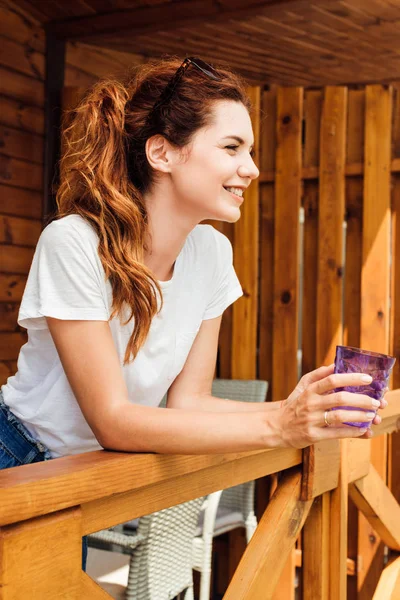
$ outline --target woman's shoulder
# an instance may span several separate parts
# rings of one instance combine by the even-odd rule
[[[79,215],[77,214],[71,214],[54,220],[43,229],[41,236],[42,242],[62,243],[68,240],[72,240],[83,243],[86,241],[91,244],[98,244],[98,237],[95,231],[88,221]]]

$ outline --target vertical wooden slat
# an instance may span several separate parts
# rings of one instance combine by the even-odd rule
[[[0,533],[0,596],[2,600],[15,600],[25,598],[60,600],[67,597],[72,600],[77,600],[81,598],[82,573],[81,564],[82,543],[81,538],[82,524],[80,508],[72,508],[1,528]],[[23,570],[19,567],[24,564]],[[47,540],[52,540],[50,545]]]
[[[272,394],[273,400],[285,398],[293,389],[297,382],[298,316],[298,283],[299,279],[298,264],[299,215],[301,201],[301,134],[303,103],[303,90],[299,88],[279,88],[277,100],[277,145],[276,168],[275,205],[274,276],[274,311],[273,334],[273,379]]]
[[[342,284],[343,266],[342,262],[343,240],[343,224],[345,207],[344,196],[345,145],[346,133],[347,98],[347,88],[341,87],[327,87],[325,93],[324,104],[321,127],[320,170],[319,229],[318,242],[318,275],[317,298],[317,338],[316,345],[317,365],[333,363],[336,345],[342,343]]]
[[[363,186],[363,176],[356,176],[346,178],[346,248],[344,294],[344,327],[343,344],[360,347],[361,301],[362,234]],[[362,163],[364,154],[365,90],[349,90],[348,107],[347,146],[346,160],[347,164]],[[357,565],[358,555],[358,509],[349,497],[348,512],[348,550],[347,554]],[[349,600],[357,600],[357,568],[354,574],[348,577],[347,588],[347,595]]]
[[[393,370],[392,385],[394,389],[400,388],[400,174],[396,174],[392,179],[392,243],[391,254],[392,258],[391,273],[391,312],[390,353],[398,359]],[[389,435],[388,456],[389,460],[388,465],[388,483],[391,490],[396,499],[400,504],[400,471],[398,466],[400,463],[400,432]],[[393,158],[400,158],[400,83],[395,89],[396,93],[394,107],[393,132],[392,144],[393,152]]]
[[[330,496],[329,492],[319,496],[315,499],[307,520],[303,529],[303,552],[302,557],[303,579],[303,600],[316,600],[320,599],[329,600],[329,582],[330,578],[329,567],[329,560],[323,559],[327,555],[329,556]],[[317,539],[318,541],[318,547],[314,546]]]
[[[232,348],[232,377],[240,379],[254,379],[256,375],[258,300],[258,279],[259,235],[258,228],[259,218],[259,185],[256,179],[246,192],[241,217],[235,225],[235,238],[234,257],[236,270],[245,294],[233,305]],[[261,92],[259,87],[251,87],[248,92],[254,107],[252,119],[255,142],[254,146],[257,160],[260,137],[260,103]]]
[[[245,193],[245,198],[241,211],[241,217],[234,226],[234,260],[236,271],[245,294],[233,305],[232,316],[231,377],[235,379],[255,379],[257,374],[257,346],[259,255],[259,245],[258,224],[260,219],[259,214],[259,185],[256,179]],[[253,106],[252,123],[254,136],[255,162],[258,162],[260,142],[260,124],[261,90],[258,86],[247,89]],[[229,574],[233,574],[242,556],[246,546],[245,537],[239,532],[232,531],[229,535]]]
[[[307,373],[316,368],[316,322],[315,318],[317,297],[317,281],[316,277],[318,262],[318,253],[317,249],[318,241],[318,202],[319,188],[317,180],[304,181],[303,199],[304,215],[304,240],[303,263],[303,299],[302,322],[302,374]],[[305,98],[305,129],[304,152],[304,167],[319,167],[320,131],[320,126],[323,98],[323,90],[306,91]]]
[[[302,166],[301,143],[303,108],[303,88],[279,88],[277,95],[277,140],[275,194],[274,274],[273,347],[272,363],[273,367],[272,400],[278,400],[287,397],[294,388],[298,379],[297,357],[298,343],[298,310],[299,300],[298,295],[299,273],[298,248],[299,234],[299,214],[301,203],[301,170]],[[277,587],[280,600],[294,600],[294,553],[292,552]]]
[[[273,339],[273,293],[274,253],[274,182],[260,184],[260,292],[258,369],[258,378],[269,382],[267,401],[272,401],[271,391],[273,378],[272,365]],[[276,135],[276,90],[264,91],[261,100],[260,149],[260,160],[259,167],[261,172],[275,171]],[[277,482],[277,474],[264,478],[258,479],[256,483],[256,515],[259,522],[267,506],[273,488]]]
[[[388,352],[389,348],[390,234],[390,183],[392,92],[391,88],[379,85],[366,86],[365,168],[364,175],[363,244],[363,263],[361,279],[361,347],[380,352]],[[383,565],[383,545],[361,514],[359,524],[359,553],[361,559],[359,566],[358,580],[359,600],[366,600],[371,598],[378,582]],[[383,480],[387,480],[386,468],[387,458],[387,436],[381,436],[372,441],[371,461]]]
[[[45,88],[45,140],[44,163],[44,187],[43,218],[45,222],[47,217],[55,211],[56,207],[55,197],[53,185],[56,181],[58,176],[57,165],[60,155],[61,146],[60,131],[61,120],[62,90],[64,85],[65,59],[66,45],[65,40],[57,39],[50,30],[46,30],[46,65]]]
[[[336,345],[342,343],[342,281],[343,267],[342,263],[344,206],[344,182],[347,100],[347,87],[327,87],[325,91],[321,123],[320,144],[318,239],[317,300],[316,323],[316,366],[333,362]],[[305,528],[303,553],[306,567],[303,575],[304,597],[316,600],[331,597],[342,599],[346,598],[347,524],[347,479],[341,472],[338,488],[331,493],[329,503],[326,499],[312,507],[313,518],[306,522]],[[305,466],[314,464],[313,454],[318,450],[316,445],[305,450],[304,455]],[[306,557],[311,552],[320,557],[320,569],[308,569],[306,565],[313,565],[312,559]],[[330,537],[321,524],[330,523]],[[327,574],[334,572],[337,576],[326,581]],[[346,446],[342,443],[342,455],[346,456]],[[337,440],[323,443],[338,445]],[[345,465],[345,457],[341,461]]]
[[[268,381],[270,385],[267,398],[271,400],[271,394],[273,374],[272,364],[273,305],[274,239],[274,182],[260,184],[261,219],[260,227],[260,304],[258,374],[260,378]],[[268,91],[263,93],[262,100],[262,111],[260,149],[260,171],[274,171],[275,167],[276,137],[276,91]]]

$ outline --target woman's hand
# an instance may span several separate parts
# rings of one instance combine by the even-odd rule
[[[280,423],[282,435],[285,445],[298,448],[303,448],[319,441],[327,439],[356,437],[366,439],[372,436],[372,432],[368,428],[371,422],[378,425],[381,421],[381,417],[373,413],[380,408],[384,408],[387,404],[386,400],[377,401],[366,395],[344,391],[334,392],[338,387],[369,385],[362,379],[363,373],[334,374],[334,364],[325,367],[321,367],[303,376],[287,400],[283,401],[280,410]],[[356,422],[365,423],[365,428],[359,428],[344,424],[344,422]],[[330,410],[339,406],[354,407],[354,410]],[[325,425],[325,411],[329,425]]]

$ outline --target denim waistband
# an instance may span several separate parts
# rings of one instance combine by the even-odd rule
[[[4,402],[3,395],[0,388],[0,446],[2,446],[21,464],[29,464],[40,452],[43,456],[44,460],[51,460],[51,455],[50,450],[42,443],[33,437],[19,418],[13,414],[9,407]]]

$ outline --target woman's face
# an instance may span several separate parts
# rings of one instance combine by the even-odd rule
[[[206,219],[212,219],[230,222],[236,222],[240,217],[240,207],[243,202],[242,194],[254,178],[258,178],[259,172],[252,158],[254,140],[250,117],[246,108],[242,103],[227,100],[214,102],[212,124],[197,131],[189,146],[174,163],[171,172],[171,180],[175,200],[179,206],[179,210],[184,212],[199,222]]]

